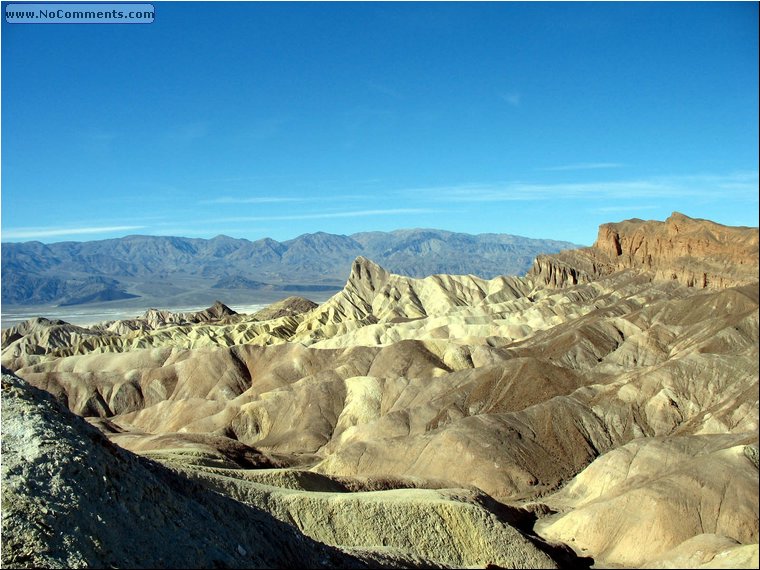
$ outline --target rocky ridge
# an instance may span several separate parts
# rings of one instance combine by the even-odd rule
[[[624,269],[643,270],[659,281],[672,281],[690,287],[717,289],[745,284],[758,280],[758,232],[757,228],[729,227],[706,220],[690,218],[675,211],[665,222],[634,220],[600,225],[597,241],[592,247],[562,252],[555,256],[539,256],[530,273],[551,286],[586,283]]]

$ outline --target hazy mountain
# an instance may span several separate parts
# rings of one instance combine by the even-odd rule
[[[136,295],[125,292],[122,285],[114,279],[98,276],[79,278],[68,278],[24,273],[13,270],[7,270],[3,267],[2,293],[4,302],[12,304],[14,299],[23,299],[23,304],[42,304],[54,300],[60,305],[73,305],[91,302],[134,298]],[[9,295],[6,301],[6,291]]]
[[[220,235],[212,239],[133,235],[117,239],[46,244],[35,242],[2,244],[2,302],[11,305],[72,304],[147,296],[160,302],[162,295],[179,295],[186,290],[199,294],[207,290],[336,291],[342,286],[354,259],[359,256],[371,258],[397,274],[418,277],[440,273],[477,275],[486,278],[502,275],[518,275],[526,272],[537,255],[580,247],[568,242],[532,239],[504,234],[470,235],[439,230],[414,229],[389,232],[369,232],[347,236],[317,232],[280,243],[268,238],[252,241]],[[220,294],[208,292],[211,300]]]

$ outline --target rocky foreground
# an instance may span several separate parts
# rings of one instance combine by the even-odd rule
[[[602,226],[594,247],[539,258],[526,278],[435,275],[420,280],[392,274],[369,260],[358,257],[343,290],[319,306],[294,297],[255,315],[236,315],[221,303],[194,315],[152,311],[140,318],[85,327],[39,318],[3,331],[3,566],[230,567],[307,566],[388,567],[758,567],[758,229],[728,227],[676,214],[664,222],[634,220]]]

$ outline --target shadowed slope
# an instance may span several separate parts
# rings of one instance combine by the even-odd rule
[[[143,460],[109,443],[99,432],[60,406],[50,396],[14,376],[2,374],[3,437],[2,442],[3,566],[64,568],[79,567],[186,568],[209,567],[356,567],[359,562],[340,552],[313,541],[262,511],[212,493],[156,464]]]

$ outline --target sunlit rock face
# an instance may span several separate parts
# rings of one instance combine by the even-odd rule
[[[644,271],[659,281],[673,281],[688,287],[718,289],[751,283],[758,280],[758,230],[754,228],[724,226],[707,220],[696,219],[674,212],[665,222],[634,220],[600,225],[597,239],[593,247],[567,251],[555,256],[540,256],[530,273],[552,287],[591,281],[598,277],[628,268]]]

